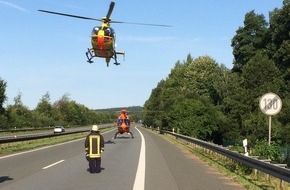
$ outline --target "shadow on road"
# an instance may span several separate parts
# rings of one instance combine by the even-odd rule
[[[111,140],[109,140],[104,143],[106,144],[115,144],[115,142]]]
[[[14,179],[8,176],[1,176],[0,179],[0,183],[4,183],[3,182],[12,180]]]

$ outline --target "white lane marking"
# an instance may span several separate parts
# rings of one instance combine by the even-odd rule
[[[136,128],[141,136],[141,148],[139,157],[139,161],[137,170],[134,184],[133,189],[134,190],[144,190],[145,186],[145,168],[146,164],[145,159],[145,140],[143,135],[136,126]]]
[[[41,169],[47,169],[60,163],[65,161],[66,160],[61,160],[59,161],[44,167]]]
[[[76,140],[75,140],[67,142],[54,145],[50,145],[48,146],[35,149],[26,151],[13,154],[1,157],[0,156],[0,160],[2,159],[11,157],[20,155],[33,152],[49,148],[58,146],[74,142],[79,141],[84,139],[78,139]]]
[[[3,159],[11,157],[20,155],[33,152],[45,149],[54,147],[70,143],[82,140],[85,138],[80,138],[82,139],[78,139],[67,142],[62,143],[54,145],[45,146],[45,147],[38,148],[31,150],[26,151],[12,154],[0,157],[0,160]],[[101,134],[104,134],[108,133],[114,130],[116,129],[114,129],[109,131],[108,131],[104,133]]]

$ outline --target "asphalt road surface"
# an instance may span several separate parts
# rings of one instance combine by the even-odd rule
[[[116,130],[103,134],[105,139],[105,150],[102,156],[102,172],[99,174],[90,174],[88,171],[88,164],[85,158],[84,143],[84,139],[74,141],[57,145],[11,155],[0,157],[0,190],[76,190],[80,189],[85,190],[177,190],[239,190],[243,188],[208,166],[185,150],[176,146],[157,135],[140,127],[136,128],[132,126],[132,132],[135,138],[133,140],[130,135],[118,135],[118,139],[113,139]]]

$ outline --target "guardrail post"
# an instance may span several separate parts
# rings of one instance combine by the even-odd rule
[[[257,175],[258,171],[257,169],[254,169],[254,179],[258,180],[256,179],[258,179],[258,173]]]
[[[284,188],[284,181],[282,180],[280,180],[280,182],[279,186],[281,190],[285,189]]]

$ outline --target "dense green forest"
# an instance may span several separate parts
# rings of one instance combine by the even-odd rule
[[[262,113],[259,107],[259,98],[266,93],[271,92],[279,95],[282,100],[283,104],[282,110],[276,115],[272,117],[272,140],[281,144],[290,144],[290,27],[290,5],[289,1],[284,1],[281,9],[275,8],[269,15],[269,21],[266,21],[265,16],[261,14],[257,14],[253,11],[248,12],[244,18],[244,25],[239,27],[232,39],[231,45],[233,49],[234,60],[232,69],[228,69],[222,64],[217,63],[214,59],[209,56],[202,56],[194,58],[189,54],[184,61],[177,61],[167,78],[160,81],[152,91],[150,97],[145,103],[143,109],[144,124],[157,128],[171,130],[173,128],[183,134],[205,140],[221,144],[226,141],[240,141],[246,137],[250,142],[262,141],[268,139],[268,116]]]

